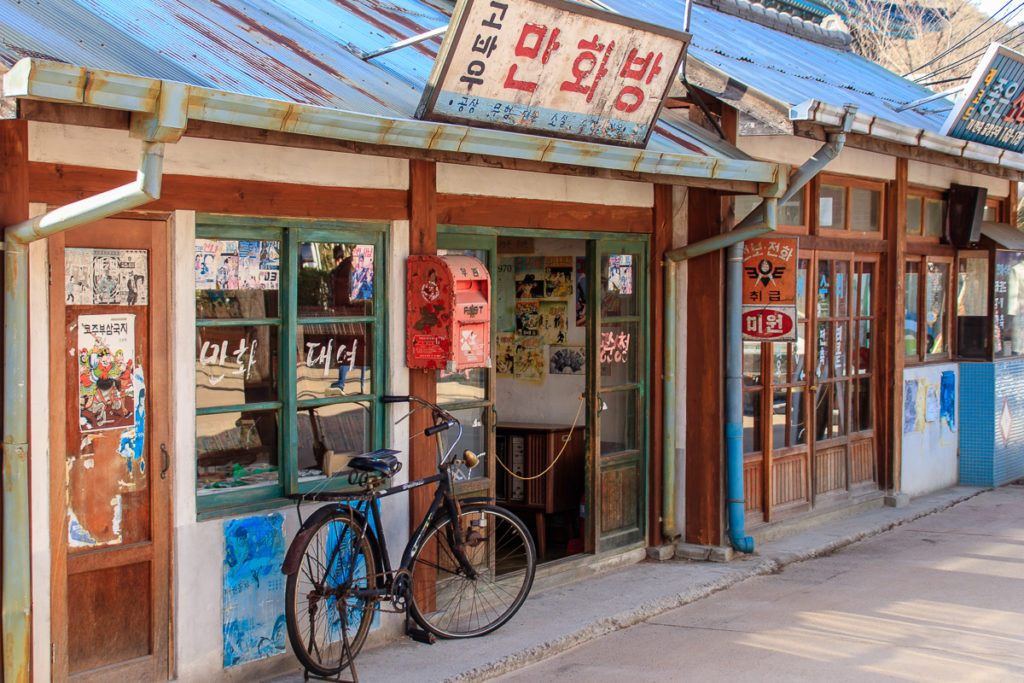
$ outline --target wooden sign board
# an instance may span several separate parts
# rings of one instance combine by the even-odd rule
[[[993,42],[988,48],[943,126],[943,134],[957,138],[986,144],[1017,152],[1024,150],[1024,66],[1024,55]]]
[[[689,42],[690,35],[562,0],[459,0],[417,112],[419,118],[627,146],[645,146]]]
[[[744,341],[797,341],[797,289],[796,285],[798,242],[797,238],[774,237],[748,240],[744,243],[742,328]]]

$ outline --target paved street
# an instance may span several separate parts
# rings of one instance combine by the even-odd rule
[[[663,613],[633,627],[605,635],[562,654],[495,680],[512,681],[762,681],[783,680],[1024,681],[1024,485],[1002,487],[850,546],[831,555],[787,566],[777,574],[752,578],[697,602]]]

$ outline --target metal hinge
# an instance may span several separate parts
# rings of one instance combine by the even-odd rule
[[[52,287],[52,265],[53,264],[49,263],[47,264],[48,280],[47,285]]]
[[[51,664],[55,664],[55,644],[51,642]]]

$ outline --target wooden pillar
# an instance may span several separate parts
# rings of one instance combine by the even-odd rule
[[[688,263],[687,285],[686,420],[686,517],[684,537],[686,542],[703,545],[720,545],[722,541],[723,519],[724,454],[723,447],[724,415],[723,393],[724,379],[724,286],[723,251],[717,250],[708,254],[691,259]],[[690,243],[719,234],[721,222],[721,202],[716,192],[691,187],[689,191],[688,222]]]
[[[888,251],[881,264],[883,270],[877,320],[882,327],[881,334],[876,337],[884,342],[875,349],[878,366],[876,397],[876,424],[879,430],[879,484],[885,491],[900,492],[902,434],[902,416],[904,357],[904,326],[906,226],[907,218],[906,206],[908,179],[908,161],[904,158],[896,158],[896,178],[886,185],[886,236]]]
[[[434,255],[437,251],[436,162],[409,160],[410,174],[409,204],[410,226],[409,237],[410,255]],[[436,472],[436,452],[433,438],[423,437],[423,430],[431,425],[429,411],[419,411],[410,418],[410,441],[409,448],[410,464],[409,479],[413,480],[432,475]],[[409,386],[410,393],[430,401],[436,401],[437,370],[414,370],[410,371]],[[433,488],[424,486],[410,491],[410,524],[411,530],[421,521],[428,508],[433,495]]]
[[[672,185],[655,185],[652,242],[650,258],[650,335],[651,345],[648,410],[650,415],[649,462],[649,516],[650,523],[649,544],[656,546],[663,542],[661,518],[663,495],[663,466],[665,457],[674,457],[673,453],[664,453],[663,426],[664,421],[662,408],[664,399],[663,372],[664,368],[664,317],[662,313],[665,303],[663,260],[665,252],[671,248],[672,232]]]

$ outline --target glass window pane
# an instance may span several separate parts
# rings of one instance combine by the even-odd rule
[[[991,204],[986,204],[983,210],[983,220],[993,222],[998,221],[998,206]]]
[[[601,333],[599,354],[601,370],[601,384],[606,387],[636,383],[639,377],[640,357],[638,323],[634,322],[606,323],[601,326]]]
[[[922,235],[921,225],[923,198],[919,196],[908,195],[906,207],[907,213],[906,234],[911,235]]]
[[[845,203],[846,191],[845,187],[821,184],[818,208],[818,224],[821,228],[842,230],[846,228],[845,221]]]
[[[907,357],[918,356],[918,312],[920,268],[920,262],[907,262],[905,276],[904,309],[904,352]]]
[[[372,326],[362,323],[327,323],[323,324],[302,324],[297,326],[298,359],[296,396],[299,401],[311,399],[363,394],[372,392],[372,372],[373,349]]]
[[[829,438],[829,428],[831,424],[832,401],[831,403],[833,383],[824,383],[819,385],[814,394],[815,412],[815,440],[819,441]]]
[[[794,388],[792,391],[792,401],[789,406],[790,410],[790,431],[788,444],[792,446],[807,444],[807,432],[805,398],[806,391],[801,388]]]
[[[634,450],[639,447],[638,438],[638,425],[637,416],[639,401],[639,395],[636,389],[622,391],[601,391],[600,398],[605,406],[600,414],[601,451],[602,455],[628,450]]]
[[[489,431],[485,416],[489,413],[489,408],[473,408],[456,411],[452,413],[460,422],[463,429],[462,435],[457,445],[457,452],[459,456],[467,449],[480,456],[480,464],[471,470],[466,468],[464,464],[454,468],[453,473],[456,481],[467,481],[485,479],[488,471],[487,444],[487,438]],[[454,438],[454,432],[450,438]]]
[[[762,390],[744,392],[743,397],[743,453],[750,453],[762,451],[761,424],[761,402]]]
[[[939,354],[948,352],[948,323],[947,319],[950,265],[945,263],[929,263],[926,281],[925,303],[926,333],[926,354]]]
[[[872,295],[872,287],[873,273],[876,266],[872,263],[860,263],[858,266],[860,273],[860,280],[857,293],[857,310],[855,314],[866,317],[872,315],[871,299]]]
[[[274,485],[278,483],[278,411],[274,410],[246,411],[200,416],[196,420],[197,487],[200,493],[209,493],[223,489]]]
[[[846,330],[847,324],[844,322],[834,322],[833,369],[833,376],[839,377],[847,375],[847,362],[848,346],[846,336]]]
[[[299,242],[297,285],[298,317],[324,317],[350,315],[373,315],[374,287],[374,245],[367,245],[326,242]]]
[[[280,242],[275,240],[217,240],[196,238],[195,243],[195,260],[196,314],[198,319],[258,319],[278,317],[278,296],[280,253]]]
[[[196,408],[249,404],[278,400],[277,376],[278,346],[278,327],[269,325],[196,328]]]
[[[819,322],[817,328],[817,360],[815,370],[815,376],[818,378],[823,378],[828,376],[831,354],[831,345],[832,337],[830,330],[831,323],[825,322]]]
[[[872,372],[871,359],[871,321],[867,320],[861,320],[857,325],[857,362],[856,366],[858,375],[859,374]]]
[[[455,372],[450,372],[443,370],[438,370],[437,395],[437,402],[441,405],[483,400],[487,399],[488,368],[471,368]]]
[[[371,419],[368,404],[360,402],[353,402],[298,408],[297,415],[298,448],[297,453],[299,477],[305,478],[335,473],[347,468],[348,457],[372,450]]]
[[[797,325],[797,341],[792,345],[793,353],[793,382],[803,382],[806,378],[806,369],[805,365],[807,328],[807,323],[802,323]]]
[[[793,197],[778,206],[777,213],[777,221],[779,225],[802,226],[805,224],[804,199],[805,191],[801,190]]]
[[[873,417],[871,387],[872,380],[868,377],[863,377],[856,380],[855,384],[856,392],[855,396],[856,420],[855,431],[864,431],[872,429],[873,423]]]
[[[978,256],[961,256],[958,262],[957,283],[957,352],[960,357],[971,358],[985,358],[988,353],[988,264],[987,254]]]
[[[788,343],[775,342],[769,345],[771,349],[772,381],[775,384],[782,384],[790,381],[788,363],[789,349],[792,345]]]
[[[762,344],[759,342],[743,342],[743,384],[746,386],[758,386],[762,384],[761,373],[761,358]]]
[[[835,310],[834,317],[845,317],[848,315],[849,291],[849,262],[845,261],[834,261],[834,268]]]
[[[848,388],[848,382],[838,382],[834,385],[833,394],[833,403],[831,415],[831,435],[833,438],[847,434],[847,422],[846,417],[847,407],[846,400]]]
[[[776,390],[772,393],[773,399],[771,416],[772,426],[772,446],[773,450],[778,450],[787,446],[786,440],[787,434],[787,417],[789,412],[787,399],[790,393],[790,389],[785,389]]]
[[[734,216],[736,223],[745,218],[753,210],[760,205],[762,198],[757,195],[736,195],[734,198]],[[778,223],[783,224],[781,216],[778,216]]]
[[[639,315],[641,303],[638,296],[638,279],[640,275],[637,270],[639,263],[636,255],[630,254],[614,254],[602,256],[602,265],[601,308],[603,316],[626,316]]]
[[[878,232],[880,227],[881,191],[858,188],[851,188],[850,230],[864,232]]]
[[[937,199],[927,199],[925,205],[924,232],[925,237],[940,237],[943,235],[946,209],[946,201]]]
[[[1024,354],[1024,297],[1024,252],[997,251],[995,278],[993,286],[994,298],[993,305],[994,327],[994,352],[997,357],[1005,357]]]
[[[817,289],[816,297],[817,307],[817,314],[819,318],[827,318],[832,316],[832,287],[831,262],[826,260],[820,260],[818,264]]]
[[[808,276],[810,265],[809,259],[799,259],[798,263],[796,296],[797,300],[798,318],[806,318],[808,313],[807,304],[807,296]]]

